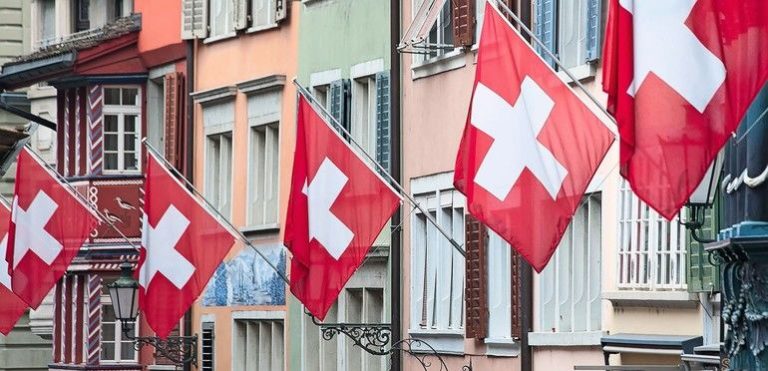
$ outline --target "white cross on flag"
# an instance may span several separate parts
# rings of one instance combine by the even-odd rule
[[[235,237],[199,203],[194,197],[160,162],[151,152],[147,159],[142,244],[138,270],[139,292],[139,305],[149,326],[162,338],[166,338],[200,294],[233,245]]]
[[[21,152],[18,160],[11,220],[8,231],[6,259],[10,275],[13,292],[35,310],[55,284],[66,273],[67,268],[98,223],[98,219],[92,214],[91,209],[55,178],[55,176],[25,147]]]
[[[292,253],[290,284],[292,293],[300,300],[313,315],[322,320],[350,277],[358,269],[375,240],[399,204],[401,198],[388,184],[381,179],[317,113],[304,97],[300,95],[297,121],[297,140],[294,161],[291,188],[286,220],[285,244]]]
[[[0,201],[0,332],[4,335],[8,335],[15,325],[18,320],[24,313],[27,307],[26,303],[13,293],[11,286],[11,277],[9,274],[9,265],[5,258],[7,251],[8,233],[8,229],[11,218],[10,210],[4,202]]]
[[[499,13],[495,7],[487,3],[478,54],[474,91],[464,133],[457,157],[454,181],[456,188],[466,195],[469,212],[506,240],[539,272],[546,266],[576,210],[590,181],[613,141],[613,135],[574,93],[534,51]]]

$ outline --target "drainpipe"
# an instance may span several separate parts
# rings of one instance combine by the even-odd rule
[[[186,161],[184,161],[184,168],[180,169],[188,180],[193,181],[193,172],[194,166],[193,162],[194,156],[193,146],[194,140],[194,107],[190,93],[194,88],[194,60],[195,52],[194,44],[197,40],[191,40],[186,42],[186,78],[185,87],[187,91],[185,95],[186,117],[186,144]],[[193,320],[191,307],[184,315],[183,322],[184,336],[192,336]],[[189,363],[185,363],[183,367],[184,371],[191,371],[192,367]],[[202,355],[199,351],[197,355]]]
[[[521,296],[522,294],[521,303],[522,310],[521,321],[522,328],[521,345],[521,352],[520,356],[521,362],[521,371],[533,371],[532,349],[528,341],[528,333],[533,330],[533,268],[526,262],[522,260],[521,273]],[[531,8],[533,1],[528,2],[521,2],[519,18],[526,26],[531,27]],[[527,41],[530,42],[530,38],[524,34]]]
[[[391,174],[394,180],[402,184],[401,175],[401,58],[397,46],[400,40],[401,0],[390,0],[390,98],[391,152]],[[402,294],[402,228],[399,227],[392,231],[390,255],[391,263],[391,283],[390,287],[391,293],[391,345],[399,342],[402,338],[401,302]],[[391,354],[391,371],[401,371],[401,352],[397,351]],[[399,208],[392,217],[392,226],[400,226],[402,218],[402,208]]]

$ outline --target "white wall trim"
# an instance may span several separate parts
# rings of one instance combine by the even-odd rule
[[[330,70],[312,73],[310,75],[310,87],[313,87],[325,85],[329,85],[331,82],[336,81],[341,79],[341,69],[334,69]]]
[[[155,79],[164,77],[166,74],[176,72],[176,67],[174,63],[170,63],[159,67],[153,68],[148,71],[148,79],[152,80]]]
[[[528,344],[534,346],[596,346],[601,344],[600,340],[605,333],[601,331],[587,331],[583,332],[528,332]]]
[[[285,319],[285,311],[232,311],[232,320],[276,320]]]
[[[696,307],[698,302],[696,295],[685,291],[656,291],[634,290],[620,290],[616,291],[603,291],[602,297],[612,302],[614,306],[645,307]]]
[[[384,71],[384,59],[378,59],[353,65],[350,69],[350,78],[355,79],[362,77],[374,75],[379,72]]]
[[[434,193],[436,189],[453,189],[453,183],[454,171],[440,173],[422,176],[411,179],[411,194]]]
[[[426,77],[461,68],[466,67],[466,59],[465,54],[462,49],[457,48],[439,57],[434,58],[415,65],[412,68],[412,79],[414,80]]]
[[[424,341],[433,347],[438,353],[443,354],[464,355],[464,334],[457,332],[421,332],[417,330],[412,330],[408,332],[413,338]],[[418,347],[417,344],[413,344],[412,351],[415,353],[428,353],[432,351],[427,346]]]

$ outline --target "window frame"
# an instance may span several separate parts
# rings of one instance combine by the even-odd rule
[[[248,142],[248,163],[247,178],[248,190],[246,195],[248,208],[246,222],[250,229],[265,230],[279,228],[280,222],[280,160],[282,132],[281,128],[282,114],[282,93],[273,91],[266,92],[255,92],[247,95],[247,100]],[[269,130],[275,130],[275,143],[276,149],[274,150],[276,166],[272,175],[274,181],[270,185],[273,189],[275,206],[273,221],[256,224],[251,211],[258,190],[256,184],[257,176],[255,139],[256,131],[264,128],[266,142]],[[250,111],[251,101],[259,99],[268,100],[274,97],[281,104],[274,111],[266,112],[260,116],[253,116]],[[263,219],[267,221],[268,203],[264,201]],[[267,155],[262,154],[261,158],[266,162],[262,164],[265,175],[268,171],[266,161]],[[261,190],[266,194],[266,189]],[[262,186],[266,186],[266,180]],[[265,195],[260,196],[267,199]]]
[[[205,38],[204,43],[212,42],[235,36],[236,34],[234,14],[234,7],[237,5],[231,0],[204,0],[209,1],[207,25],[208,27],[207,38]],[[217,4],[223,4],[228,22],[222,25],[218,24],[225,18],[217,18],[215,13]],[[217,33],[217,27],[223,26],[223,29],[221,33]]]
[[[247,30],[247,32],[254,32],[272,28],[277,27],[277,20],[276,7],[275,0],[241,0],[244,1],[248,1],[250,6],[249,13],[251,21],[250,22],[250,26]],[[267,3],[268,22],[264,24],[256,24],[257,16],[257,8],[256,6],[258,1],[263,1]]]
[[[226,216],[231,217],[233,210],[232,206],[234,190],[234,153],[235,139],[234,130],[236,115],[236,103],[232,96],[227,98],[210,101],[201,104],[204,136],[203,155],[203,193],[210,203],[214,206]],[[212,159],[211,154],[211,144],[214,137],[225,136],[229,135],[229,186],[227,192],[229,199],[229,210],[225,212],[220,209],[221,205],[218,204],[218,200],[214,200],[212,192],[212,185],[216,184],[217,195],[221,193],[221,182],[214,182],[213,179],[221,179],[221,169],[219,165],[219,169],[218,174],[212,177],[209,173]],[[232,115],[224,120],[218,120],[213,123],[206,123],[206,111],[225,106],[226,114]]]
[[[129,343],[133,345],[133,340],[123,340],[122,322],[116,319],[114,322],[107,322],[114,325],[115,331],[115,338],[110,340],[106,340],[107,342],[111,342],[111,346],[114,347],[114,359],[103,359],[104,352],[103,350],[105,346],[104,331],[101,332],[102,339],[100,343],[99,359],[102,364],[114,365],[125,364],[134,364],[138,363],[139,351],[134,349],[134,358],[131,360],[125,360],[121,358],[122,352],[122,343]],[[108,295],[101,295],[101,307],[111,307],[112,305],[111,297]],[[138,336],[138,326],[133,326],[133,335],[134,337]],[[101,319],[102,327],[106,321],[104,321],[104,312],[102,309]],[[135,323],[139,323],[140,316],[137,318]]]
[[[272,350],[271,346],[275,344],[272,330],[274,327],[274,323],[280,323],[282,327],[282,363],[277,368],[271,364],[274,359],[270,359],[270,369],[284,370],[285,366],[286,360],[290,355],[290,350],[286,345],[286,341],[291,336],[290,332],[286,331],[287,327],[285,316],[285,312],[281,311],[233,311],[231,319],[231,345],[230,349],[232,357],[232,371],[239,370],[235,363],[239,361],[237,352],[240,348],[238,340],[240,322],[257,322],[260,326],[262,322],[268,322],[272,326],[270,329],[270,350]],[[259,332],[259,346],[256,350],[256,353],[263,354],[261,344],[261,336]],[[242,349],[248,349],[247,332],[248,331],[246,327],[246,344],[243,344]],[[245,355],[246,368],[248,366],[247,353]],[[261,370],[261,368],[258,364],[256,369]],[[273,356],[273,352],[267,352]]]
[[[104,102],[102,110],[102,118],[104,122],[102,149],[104,155],[103,174],[140,174],[143,169],[143,151],[141,139],[144,134],[142,109],[144,96],[144,90],[142,86],[138,85],[106,85],[102,87],[104,94]],[[135,144],[134,151],[130,151],[136,153],[136,169],[125,169],[125,128],[125,115],[136,116]],[[107,150],[106,137],[108,135],[106,125],[106,116],[117,116],[118,120],[117,124],[118,128],[117,132],[109,132],[109,135],[117,134],[117,150]],[[123,89],[136,89],[137,93],[135,106],[122,105]],[[121,105],[106,104],[106,89],[119,89],[120,93]],[[109,169],[107,166],[106,156],[108,152],[117,154],[117,169]]]

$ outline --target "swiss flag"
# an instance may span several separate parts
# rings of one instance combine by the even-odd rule
[[[621,143],[620,152],[622,173],[638,196],[665,217],[671,219],[690,197],[720,149],[737,126],[768,77],[768,2],[761,0],[724,1],[720,0],[644,1],[640,0],[611,0],[604,52],[604,89],[609,95],[608,109],[618,120]]]
[[[60,183],[52,172],[26,147],[21,152],[18,159],[11,219],[8,235],[6,259],[9,265],[13,292],[33,309],[37,308],[56,283],[65,273],[67,268],[98,223],[98,219],[91,211],[71,190]]]
[[[546,266],[576,210],[591,179],[613,141],[613,135],[541,58],[531,48],[490,3],[486,3],[485,17],[480,40],[474,89],[466,125],[456,161],[454,180],[455,187],[466,195],[469,212],[506,240],[539,272]]]
[[[8,234],[8,228],[11,218],[10,208],[4,202],[0,201],[0,332],[4,335],[8,335],[27,308],[27,304],[13,293],[11,286],[11,277],[9,274],[8,264],[5,259],[7,250]]]
[[[314,316],[322,320],[348,280],[359,267],[380,232],[399,205],[401,197],[372,170],[318,114],[304,97],[299,96],[297,123],[297,139],[288,209],[286,219],[285,244],[292,253],[290,284],[292,292]]]
[[[147,160],[142,244],[139,263],[138,279],[139,283],[139,305],[149,326],[162,338],[166,338],[192,304],[197,299],[215,271],[234,244],[234,236],[202,206],[200,202],[150,153]]]

